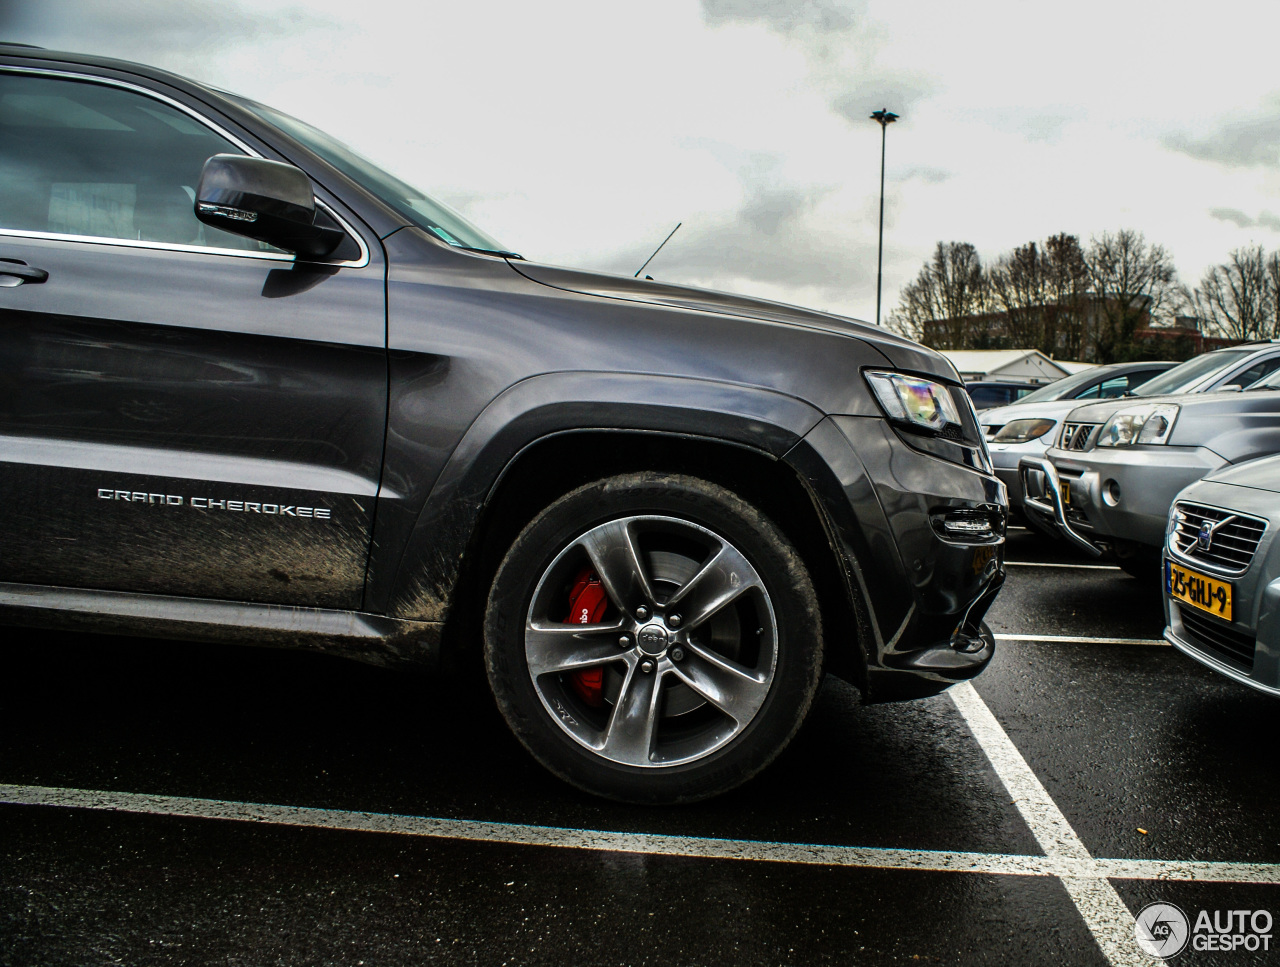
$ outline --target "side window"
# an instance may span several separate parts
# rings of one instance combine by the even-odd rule
[[[1102,384],[1096,384],[1075,395],[1072,399],[1098,399]]]
[[[1075,395],[1073,399],[1099,399],[1119,397],[1129,390],[1132,385],[1137,385],[1133,382],[1134,376],[1118,376],[1094,385],[1082,392]],[[1144,375],[1142,379],[1148,378]]]
[[[1120,376],[1103,382],[1098,388],[1100,398],[1112,398],[1122,396],[1129,389],[1131,384],[1129,376]]]
[[[995,387],[980,387],[969,392],[976,408],[978,410],[1004,405],[1008,402],[1007,395],[1002,389]]]
[[[1128,382],[1128,390],[1131,390],[1154,378],[1166,370],[1137,371],[1129,374],[1126,378]]]
[[[1227,386],[1235,386],[1246,387],[1268,375],[1280,368],[1280,355],[1257,362],[1222,385]]]
[[[269,246],[203,225],[193,216],[194,192],[205,160],[216,153],[242,153],[240,149],[183,112],[143,94],[91,82],[0,72],[0,232],[11,230],[192,245],[255,251],[277,251]]]

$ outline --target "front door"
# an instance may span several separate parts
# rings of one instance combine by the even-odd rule
[[[386,409],[384,265],[376,236],[353,228],[340,264],[305,266],[266,246],[211,229],[194,219],[192,199],[204,159],[219,152],[247,153],[245,147],[174,101],[121,83],[0,69],[0,507],[0,581],[354,609],[360,607],[381,463]]]

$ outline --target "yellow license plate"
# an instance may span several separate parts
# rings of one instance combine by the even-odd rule
[[[1166,591],[1174,599],[1227,621],[1232,620],[1232,585],[1170,562],[1166,562]]]
[[[1069,506],[1071,502],[1071,493],[1070,482],[1066,480],[1060,480],[1060,493],[1063,505],[1065,506]]]

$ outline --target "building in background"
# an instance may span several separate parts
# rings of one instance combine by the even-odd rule
[[[1056,305],[1031,306],[1014,312],[998,312],[923,321],[919,341],[946,354],[961,351],[985,352],[1002,350],[1026,352],[1016,347],[1035,346],[1048,358],[1065,357],[1090,363],[1153,359],[1184,360],[1213,349],[1238,344],[1241,340],[1206,334],[1203,321],[1193,316],[1177,316],[1171,324],[1157,324],[1143,300],[1125,312],[1117,300],[1102,300],[1090,295],[1071,307]]]
[[[1134,341],[1148,355],[1173,359],[1185,359],[1216,349],[1239,344],[1241,340],[1205,335],[1203,322],[1195,316],[1177,316],[1171,326],[1141,328],[1134,332]]]
[[[1065,369],[1071,374],[1075,374],[1096,367],[1097,363],[1087,362],[1059,360],[1055,359],[1054,362],[1059,366]]]
[[[1078,370],[1068,368],[1035,349],[1011,349],[1007,350],[940,350],[951,361],[965,381],[1021,381],[1041,384],[1051,382]]]

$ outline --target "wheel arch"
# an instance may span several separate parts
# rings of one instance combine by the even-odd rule
[[[436,484],[398,566],[388,614],[445,622],[444,649],[451,658],[479,653],[466,645],[479,639],[479,601],[501,557],[521,528],[546,504],[582,483],[615,473],[659,467],[716,481],[759,507],[786,532],[808,565],[817,586],[830,641],[856,640],[858,625],[821,505],[799,473],[781,459],[823,416],[807,403],[772,391],[717,382],[666,377],[572,373],[537,377],[516,385],[493,402],[471,427]],[[834,672],[862,684],[865,664],[843,659],[841,651],[859,652],[857,648],[828,648]]]
[[[865,685],[865,660],[860,645],[858,616],[820,502],[790,465],[761,450],[718,438],[652,431],[577,429],[552,434],[531,443],[508,464],[485,504],[477,524],[475,540],[463,562],[457,587],[458,604],[446,626],[445,646],[454,650],[465,648],[489,582],[502,557],[521,529],[545,506],[576,487],[606,476],[647,469],[695,476],[725,487],[756,507],[786,534],[809,570],[817,593],[825,630],[829,670],[860,686]],[[551,479],[541,469],[550,463],[561,471]]]

